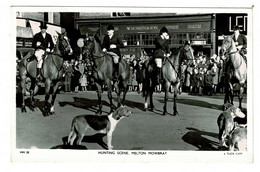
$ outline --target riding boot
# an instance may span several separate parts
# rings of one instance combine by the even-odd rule
[[[41,76],[40,72],[41,68],[37,68],[37,69],[36,73],[37,71],[36,76],[36,81],[37,83],[41,82],[42,79]]]
[[[157,83],[160,84],[161,82],[161,68],[158,67],[157,70]]]

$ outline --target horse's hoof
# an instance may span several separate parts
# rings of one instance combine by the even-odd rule
[[[147,108],[143,108],[143,111],[147,111]]]
[[[165,116],[167,113],[167,111],[164,111],[162,115]]]
[[[56,113],[54,111],[49,113],[50,115],[54,115]]]
[[[171,115],[173,116],[179,116],[179,114],[180,113],[176,112]]]
[[[27,112],[25,107],[24,106],[21,110],[22,113],[26,113]]]

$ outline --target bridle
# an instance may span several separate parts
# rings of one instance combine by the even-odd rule
[[[234,53],[234,55],[240,52],[238,50],[234,51],[231,51],[232,45],[232,38],[230,37],[225,39],[228,39],[223,43],[222,47],[226,48],[223,50],[225,50],[224,55],[233,55]],[[242,61],[244,60],[240,60],[240,65],[237,65],[239,66],[235,68],[235,65],[234,68],[237,69],[242,65]],[[235,58],[232,62],[232,59],[230,59],[232,63],[233,65],[235,60]],[[226,43],[227,42],[229,43]],[[231,52],[228,52],[229,51]]]
[[[60,35],[59,42],[60,42],[59,45],[59,49],[61,50],[62,54],[64,54],[71,49],[71,47],[69,43],[69,41],[67,37],[68,36]],[[65,40],[66,43],[64,43]]]

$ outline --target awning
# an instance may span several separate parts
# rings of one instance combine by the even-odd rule
[[[16,32],[17,30],[16,35],[16,37],[25,38],[33,38],[33,33],[31,28],[25,27],[17,26]]]
[[[57,39],[58,35],[56,32],[61,33],[62,28],[60,26],[50,25],[52,24],[47,24],[47,33],[49,33],[52,37],[54,43],[56,44]],[[30,19],[29,23],[30,21],[30,25],[32,29],[34,35],[39,32],[41,31],[39,25],[40,27],[40,22],[32,21]]]

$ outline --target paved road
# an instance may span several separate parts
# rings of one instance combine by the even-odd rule
[[[217,118],[221,112],[221,108],[223,103],[223,95],[210,96],[191,96],[184,93],[178,96],[177,104],[178,108],[179,116],[170,116],[172,115],[161,116],[164,98],[164,93],[154,93],[154,101],[156,110],[153,112],[148,111],[146,112],[143,111],[143,97],[139,94],[131,92],[127,94],[126,105],[133,113],[131,117],[122,119],[119,123],[113,134],[113,139],[112,143],[115,149],[120,150],[218,150],[218,138],[217,140],[218,128],[216,122]],[[31,148],[49,149],[52,148],[65,148],[62,141],[68,136],[72,120],[75,116],[85,114],[94,114],[97,108],[97,96],[95,91],[84,93],[64,93],[58,94],[55,104],[55,114],[53,115],[44,117],[40,109],[34,112],[27,108],[27,113],[21,113],[20,108],[16,108],[16,148]],[[106,136],[101,135],[89,130],[83,140],[83,149],[106,149]],[[108,99],[105,91],[102,95],[104,115],[109,112]],[[35,97],[40,100],[35,105],[41,108],[43,105],[44,95],[39,95]],[[168,112],[172,112],[172,101],[168,105]],[[246,99],[244,99],[243,107],[246,107]],[[116,96],[113,92],[114,101],[116,101]],[[234,105],[239,105],[236,101]]]

